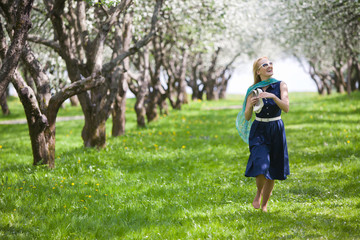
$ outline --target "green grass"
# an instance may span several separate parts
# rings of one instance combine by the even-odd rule
[[[235,128],[236,109],[219,109],[220,106],[242,105],[242,96],[230,96],[229,100],[213,102],[193,102],[183,107],[183,111],[174,111],[143,129],[137,129],[132,99],[128,102],[126,135],[118,138],[111,137],[111,119],[107,123],[107,147],[100,151],[82,148],[81,132],[83,120],[57,123],[56,138],[56,168],[50,171],[45,167],[33,167],[27,125],[0,125],[0,239],[360,239],[360,95],[357,91],[350,97],[344,95],[320,96],[310,93],[290,93],[290,112],[283,115],[287,135],[291,174],[287,181],[276,181],[274,191],[269,203],[269,214],[253,209],[251,205],[256,189],[254,179],[243,177],[249,152],[246,144],[241,141]],[[22,117],[21,107],[16,99],[12,99],[9,104],[15,120]],[[58,115],[81,115],[81,109],[66,107]],[[13,119],[0,117],[0,121]]]

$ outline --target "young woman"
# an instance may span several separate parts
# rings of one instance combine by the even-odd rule
[[[283,121],[281,119],[281,111],[289,112],[289,102],[287,84],[270,77],[273,75],[273,65],[267,57],[261,57],[255,61],[253,65],[254,83],[248,90],[245,99],[242,110],[238,115],[236,125],[240,135],[244,141],[249,143],[250,155],[247,165],[245,175],[247,177],[256,177],[257,192],[252,204],[255,209],[261,208],[263,212],[267,212],[267,205],[273,189],[275,180],[285,180],[290,173],[286,139]],[[262,108],[256,110],[256,117],[253,123],[251,120],[254,108],[259,101],[263,101]],[[252,92],[259,89],[262,90],[257,95]]]

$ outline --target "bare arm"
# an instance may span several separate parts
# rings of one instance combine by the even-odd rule
[[[255,94],[250,94],[247,99],[247,101],[245,111],[245,118],[248,122],[251,119],[253,110],[253,106],[257,103],[259,98],[255,96],[253,95]]]
[[[281,99],[280,99],[275,95],[271,93],[265,92],[260,93],[259,97],[262,98],[270,98],[274,100],[274,101],[279,107],[282,110],[286,113],[289,111],[289,103],[288,90],[287,86],[285,82],[281,82],[280,87],[281,95]]]

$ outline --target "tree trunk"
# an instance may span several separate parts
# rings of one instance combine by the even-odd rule
[[[354,77],[354,83],[355,85],[354,90],[356,90],[356,84],[357,86],[357,90],[360,90],[360,63],[355,61],[354,62],[354,66],[355,70]]]
[[[82,137],[85,147],[95,147],[99,149],[105,147],[106,143],[106,129],[105,124],[109,114],[112,112],[108,111],[110,98],[107,95],[107,84],[106,84],[95,89],[91,90],[91,96],[89,99],[86,92],[78,95],[81,105],[84,114],[85,122],[84,126],[82,130]]]
[[[78,106],[79,105],[79,101],[77,96],[76,95],[71,97],[70,96],[70,100],[71,106]]]
[[[125,128],[126,120],[125,116],[126,110],[126,94],[128,90],[128,86],[129,76],[127,72],[130,67],[130,61],[128,57],[123,60],[123,68],[116,67],[118,68],[115,71],[122,71],[119,77],[119,89],[114,102],[112,113],[112,124],[113,122],[112,130],[112,136],[116,137],[125,134]],[[121,29],[119,25],[115,25],[116,32],[115,41],[115,45],[123,47],[118,49],[114,52],[112,57],[115,58],[119,55],[121,51],[129,51],[132,38],[132,13],[125,14],[124,22]],[[118,77],[115,75],[113,74],[113,77]]]
[[[219,94],[219,99],[226,99],[226,89],[221,89],[220,93]]]
[[[112,119],[113,123],[112,130],[112,136],[115,137],[120,136],[125,134],[125,128],[126,120],[125,116],[126,104],[126,92],[123,94],[118,94],[116,97],[114,104],[114,108],[112,114]]]
[[[352,65],[352,59],[351,57],[348,61],[347,66],[347,93],[350,97],[352,89],[351,88],[351,81]]]
[[[117,94],[113,105],[112,118],[113,125],[112,128],[112,136],[116,137],[125,134],[125,128],[126,120],[125,116],[126,110],[126,96],[128,88],[128,74],[125,72],[121,74],[119,82],[119,90]],[[124,60],[124,64],[127,65],[129,64],[129,59],[127,58]]]
[[[153,86],[153,90],[150,92],[146,109],[146,113],[147,121],[150,122],[156,120],[158,117],[158,113],[157,109],[161,96],[158,90]]]
[[[182,104],[187,104],[188,102],[186,88],[187,87],[186,80],[186,69],[187,65],[188,53],[186,49],[185,49],[183,53],[182,60],[180,68],[180,73],[177,80],[178,83],[177,88],[177,99],[175,105],[175,109],[181,109]]]
[[[160,102],[159,101],[160,114],[163,115],[168,115],[169,113],[168,107],[169,109],[167,102],[167,98],[166,94],[162,94],[164,95],[161,95]]]
[[[34,165],[45,164],[51,163],[50,154],[48,150],[46,138],[44,133],[46,128],[48,128],[48,122],[46,116],[42,114],[38,106],[35,95],[32,89],[24,83],[26,82],[21,79],[20,73],[15,72],[13,80],[13,84],[15,88],[24,107],[25,112],[29,129],[29,133],[32,147],[33,157],[34,161],[33,162]],[[52,169],[53,164],[48,166]]]
[[[82,136],[85,148],[86,147],[95,147],[99,149],[104,148],[106,144],[106,125],[105,127],[106,120],[100,119],[97,118],[96,115],[92,115],[92,117],[89,117],[85,118],[85,124],[82,131]]]
[[[332,91],[332,87],[331,84],[328,83],[327,80],[329,78],[328,74],[327,76],[322,76],[322,81],[326,90],[327,94],[330,95],[331,95]]]
[[[2,96],[7,89],[8,85],[12,78],[18,65],[19,60],[28,34],[28,32],[31,27],[31,19],[30,14],[32,9],[33,1],[35,0],[24,0],[19,2],[16,7],[16,15],[14,10],[13,12],[9,12],[9,9],[2,9],[5,14],[7,13],[11,15],[15,14],[17,20],[8,20],[8,23],[13,24],[14,28],[14,35],[13,33],[11,44],[7,50],[5,56],[3,56],[3,52],[1,53],[2,63],[0,71],[0,96]],[[2,51],[7,48],[3,45],[7,43],[6,42],[2,25],[0,20],[0,35]],[[1,8],[7,8],[6,3],[2,4]]]
[[[157,35],[152,41],[152,45],[153,49],[152,54],[154,57],[154,71],[151,71],[152,68],[148,69],[150,70],[151,80],[150,92],[148,97],[148,101],[146,109],[147,121],[150,122],[158,119],[158,106],[160,107],[160,111],[164,111],[161,109],[167,108],[166,100],[166,92],[162,85],[160,81],[161,69],[162,64],[163,66],[164,56],[161,40]]]
[[[10,114],[10,112],[7,102],[7,93],[6,90],[2,96],[0,96],[0,103],[2,110],[3,115],[6,116]]]
[[[141,64],[143,68],[142,71],[142,75],[138,81],[139,83],[139,90],[136,96],[136,101],[135,106],[134,108],[137,115],[137,123],[138,127],[145,127],[146,108],[145,103],[145,98],[147,97],[148,93],[149,77],[150,79],[149,70],[149,51],[147,45],[144,49],[142,59],[143,63]]]

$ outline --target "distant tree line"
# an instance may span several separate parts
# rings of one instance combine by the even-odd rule
[[[274,34],[284,49],[294,54],[304,66],[304,67],[314,81],[320,94],[330,94],[334,90],[340,93],[347,92],[349,94],[352,92],[360,89],[360,2],[355,0],[345,1],[339,0],[327,1],[323,0],[305,1],[288,1],[282,0],[273,8],[277,10],[273,13],[272,17],[276,16],[277,22]]]

